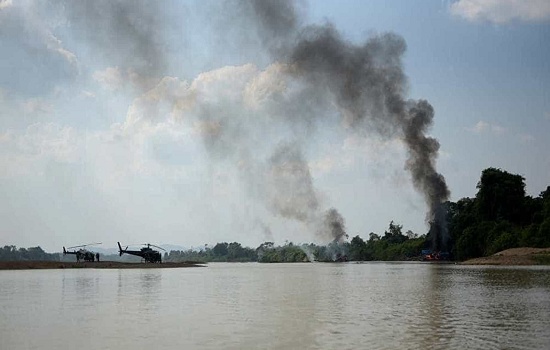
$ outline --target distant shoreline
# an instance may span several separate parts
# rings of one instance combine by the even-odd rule
[[[505,265],[509,266],[518,265],[550,265],[550,248],[530,248],[524,247],[522,248],[513,248],[502,251],[490,256],[471,259],[460,263],[463,265]]]
[[[108,261],[94,262],[71,262],[49,261],[0,261],[0,270],[19,270],[42,269],[77,269],[81,268],[90,269],[133,269],[156,268],[177,268],[198,267],[202,267],[201,263],[187,262],[178,263],[168,262],[160,264],[146,263],[133,263]]]
[[[202,267],[207,263],[193,262],[182,262],[178,263],[170,262],[166,262],[161,264],[145,263],[138,263],[107,261],[95,262],[76,262],[54,261],[0,261],[0,270],[23,270],[46,269],[77,269],[81,268],[90,269],[128,269],[173,268]],[[457,263],[461,265],[487,265],[518,266],[541,265],[550,265],[550,248],[533,248],[524,247],[508,249],[497,253],[491,256],[476,258]]]

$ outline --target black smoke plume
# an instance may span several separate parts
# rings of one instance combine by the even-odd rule
[[[345,224],[344,219],[340,213],[336,209],[332,208],[325,213],[324,222],[324,229],[327,230],[326,235],[331,238],[333,243],[343,243],[348,236],[345,230]]]
[[[330,23],[299,28],[294,25],[300,22],[290,1],[258,1],[252,1],[252,9],[256,19],[260,37],[265,40],[268,49],[277,54],[275,58],[288,64],[293,67],[293,73],[321,90],[328,89],[351,129],[358,132],[376,132],[387,137],[399,137],[407,147],[408,157],[405,167],[410,173],[415,188],[422,193],[428,206],[427,221],[431,223],[435,233],[434,242],[445,242],[446,228],[443,217],[440,213],[442,203],[448,199],[449,193],[444,177],[436,171],[435,164],[439,148],[439,144],[437,140],[425,134],[432,125],[434,114],[433,107],[425,100],[414,101],[406,99],[407,80],[402,67],[402,57],[406,47],[404,39],[396,34],[388,33],[374,36],[359,45],[346,41]]]

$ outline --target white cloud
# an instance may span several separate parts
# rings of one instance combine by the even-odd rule
[[[86,171],[86,175],[94,179],[99,189],[107,191],[125,186],[128,178],[151,178],[172,180],[184,177],[188,173],[190,152],[196,152],[196,147],[192,144],[197,142],[189,130],[169,122],[160,122],[155,124],[141,125],[130,133],[119,124],[113,125],[110,129],[91,132],[79,131],[73,128],[53,123],[35,123],[20,131],[7,131],[0,134],[0,177],[34,176],[42,174],[54,164],[81,164]]]
[[[497,124],[492,124],[482,120],[480,120],[472,127],[467,129],[473,132],[479,134],[487,132],[490,132],[498,135],[502,134],[506,132],[506,128],[503,127]]]
[[[471,21],[487,21],[501,24],[515,20],[530,22],[534,22],[550,20],[550,1],[546,0],[460,0],[451,4],[450,10],[452,14],[460,16]]]
[[[6,8],[11,7],[13,4],[12,0],[0,0],[0,10],[2,10]]]
[[[64,58],[70,65],[76,66],[78,62],[75,54],[64,48],[61,41],[48,30],[45,29],[44,34],[44,40],[48,49],[58,54]]]
[[[267,67],[265,71],[260,72],[246,84],[244,91],[244,103],[250,108],[255,109],[260,108],[262,104],[274,102],[283,98],[286,91],[288,91],[289,82],[284,78],[289,76],[287,75],[288,67],[285,65],[276,63]],[[254,73],[254,66],[248,64],[248,69],[250,73]]]
[[[128,237],[154,232],[153,220],[157,225],[166,225],[162,231],[169,232],[181,226],[185,219],[182,214],[190,194],[180,189],[190,183],[186,164],[172,164],[156,156],[157,148],[168,154],[181,155],[186,148],[187,137],[181,131],[164,124],[158,124],[133,135],[124,136],[116,125],[110,129],[93,132],[87,132],[53,123],[36,123],[23,130],[0,131],[0,192],[5,193],[9,201],[0,201],[0,211],[11,218],[0,225],[3,232],[15,233],[6,237],[7,241],[18,242],[17,234],[33,232],[35,240],[73,239],[75,230],[82,237],[88,234],[102,241],[115,226]],[[151,221],[143,219],[152,216],[156,218]]]
[[[100,83],[105,89],[112,90],[117,90],[122,88],[125,83],[125,79],[123,75],[118,67],[109,67],[104,70],[98,70],[93,73],[93,79]]]
[[[51,123],[37,123],[31,125],[25,129],[23,133],[17,133],[8,131],[0,135],[0,176],[12,176],[41,174],[49,162],[64,163],[74,163],[80,160],[81,154],[81,148],[79,135],[75,129],[68,127],[64,127]]]
[[[130,68],[124,70],[116,66],[114,67],[108,67],[103,70],[97,70],[92,74],[92,78],[100,84],[105,89],[112,91],[119,90],[129,86],[137,88],[141,91],[146,91],[152,89],[157,85],[159,80],[155,78],[142,76],[137,72]]]
[[[221,119],[246,119],[251,110],[258,111],[269,94],[268,87],[260,83],[272,70],[270,66],[264,71],[259,71],[256,66],[248,64],[241,66],[228,66],[199,74],[190,84],[177,78],[171,77],[164,77],[152,88],[134,100],[127,113],[125,127],[130,128],[143,123],[160,122],[168,120],[179,121],[183,118],[188,118],[187,122],[194,128],[197,134],[204,132],[209,133],[220,126]],[[208,114],[209,118],[200,118],[201,114]],[[111,75],[119,76],[114,70]],[[236,115],[232,115],[236,111],[240,112]],[[256,90],[262,89],[261,94]]]
[[[473,132],[480,133],[484,131],[488,128],[489,124],[488,123],[483,121],[480,121],[471,129]]]
[[[44,14],[42,14],[37,10],[32,6],[36,4],[31,2],[23,5],[20,11],[22,21],[21,25],[24,26],[26,32],[39,39],[48,50],[60,56],[73,67],[77,66],[78,62],[75,54],[64,47],[62,41],[53,34],[52,20],[48,18],[44,18]]]
[[[92,74],[92,78],[100,84],[105,89],[112,91],[119,90],[130,86],[136,88],[140,91],[148,91],[155,88],[155,86],[160,83],[158,78],[144,76],[139,74],[138,72],[131,68],[123,69],[117,66],[112,67],[108,67],[103,70],[97,70]]]
[[[472,132],[478,134],[490,133],[496,135],[501,135],[508,132],[509,130],[497,124],[487,122],[485,121],[481,120],[472,127],[466,129]],[[527,133],[517,133],[513,130],[510,130],[510,135],[518,138],[521,142],[525,143],[529,143],[535,141],[535,137],[531,134]]]
[[[52,112],[53,110],[53,105],[49,102],[41,98],[32,98],[23,102],[23,111],[28,114],[43,113],[48,114]]]
[[[81,95],[88,98],[95,98],[96,96],[93,92],[86,90],[82,90]]]
[[[335,157],[331,155],[327,155],[319,159],[309,162],[309,167],[313,173],[321,174],[328,173],[332,172],[334,169],[339,167],[339,163],[342,159],[342,157]]]
[[[34,96],[45,93],[63,81],[74,78],[78,73],[78,61],[76,55],[63,45],[62,41],[53,32],[59,32],[57,20],[52,12],[46,14],[40,11],[48,6],[46,2],[28,1],[0,1],[0,47],[11,52],[6,52],[2,58],[3,63],[1,73],[10,67],[18,67],[17,74],[4,74],[3,78],[7,78],[5,85],[12,91]]]

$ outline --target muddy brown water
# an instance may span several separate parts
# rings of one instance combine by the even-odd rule
[[[0,349],[342,349],[550,349],[550,266],[498,267],[438,265],[424,263],[266,264],[209,264],[208,268],[107,270],[102,269],[38,270],[0,271]]]

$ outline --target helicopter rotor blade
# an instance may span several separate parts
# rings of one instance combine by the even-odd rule
[[[94,245],[99,245],[103,243],[99,242],[97,243],[92,243],[81,245],[69,247],[66,249],[71,249],[84,247]]]
[[[156,245],[148,243],[143,243],[145,244],[141,244],[148,247],[149,249],[152,245],[152,247],[155,247],[164,251],[166,251],[165,249]]]

